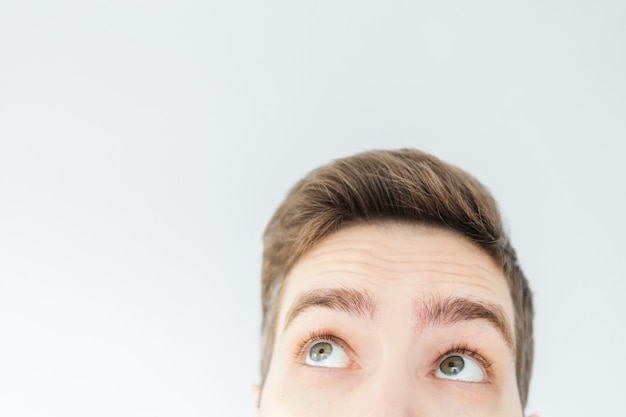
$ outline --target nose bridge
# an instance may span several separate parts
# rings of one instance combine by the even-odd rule
[[[387,363],[381,365],[376,371],[371,374],[366,383],[363,407],[360,417],[419,417],[423,415],[420,411],[420,405],[419,394],[411,371],[398,363],[391,361],[387,361]]]

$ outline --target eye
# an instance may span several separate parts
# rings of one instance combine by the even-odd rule
[[[343,349],[336,344],[325,341],[319,341],[312,346],[309,350],[306,358],[305,363],[311,366],[333,368],[341,368],[348,367],[350,361],[348,356]]]
[[[461,381],[466,382],[481,382],[485,380],[483,371],[480,365],[475,361],[467,357],[456,355],[449,355],[442,360],[439,365],[435,374],[437,378]]]

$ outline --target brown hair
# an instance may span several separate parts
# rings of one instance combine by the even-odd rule
[[[503,226],[496,202],[484,186],[467,173],[428,154],[414,149],[403,149],[396,151],[370,151],[334,161],[311,172],[293,187],[270,221],[265,231],[262,279],[263,347],[261,370],[264,382],[270,365],[276,330],[276,322],[281,290],[287,275],[297,260],[323,238],[354,222],[370,222],[384,220],[405,221],[442,227],[456,231],[481,247],[501,266],[509,286],[515,313],[516,371],[519,393],[522,405],[526,403],[533,359],[533,316],[532,295]]]

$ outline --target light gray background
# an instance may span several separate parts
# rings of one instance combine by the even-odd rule
[[[249,385],[258,381],[260,305],[259,301],[260,239],[265,223],[290,186],[310,169],[337,157],[372,148],[418,147],[468,170],[489,186],[499,201],[525,269],[536,294],[537,354],[529,411],[541,411],[543,416],[623,416],[625,321],[624,283],[626,86],[626,3],[622,1],[219,1],[1,1],[0,6],[0,416],[247,416],[250,410]]]

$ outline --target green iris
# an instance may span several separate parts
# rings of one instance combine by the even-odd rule
[[[462,371],[465,365],[463,358],[459,356],[449,356],[443,360],[439,367],[442,373],[446,375],[451,376],[456,375]]]
[[[332,345],[326,342],[319,342],[312,347],[310,351],[309,356],[312,360],[316,362],[320,362],[328,358],[332,351]]]

